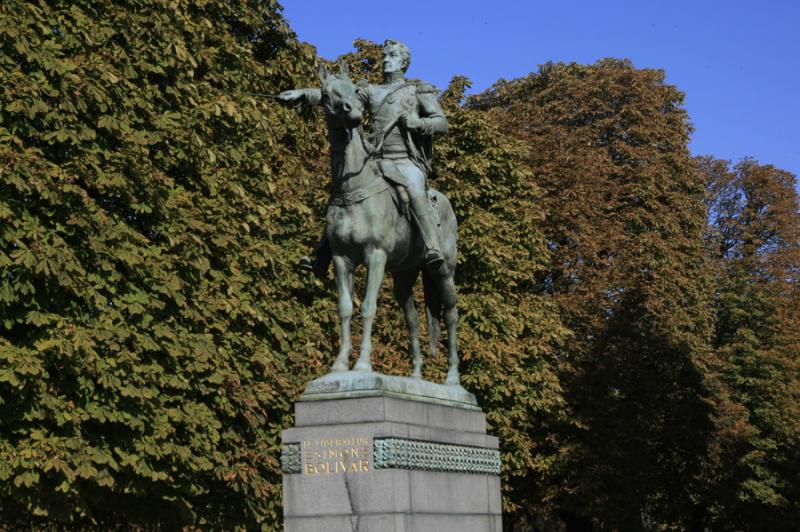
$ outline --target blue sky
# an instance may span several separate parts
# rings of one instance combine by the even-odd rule
[[[315,45],[321,55],[330,59],[352,50],[353,39],[360,37],[380,42],[389,37],[409,44],[413,58],[409,76],[421,78],[443,88],[453,75],[465,75],[473,81],[472,93],[481,91],[500,78],[510,79],[525,75],[547,61],[590,63],[604,57],[630,58],[636,67],[665,69],[667,80],[686,93],[686,107],[696,128],[691,144],[692,153],[734,160],[749,156],[800,175],[800,0],[725,1],[607,0],[581,1],[497,0],[491,1],[409,0],[393,2],[355,0],[283,0],[284,14],[300,39]]]

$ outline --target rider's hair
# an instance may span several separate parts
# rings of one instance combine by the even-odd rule
[[[403,64],[402,69],[404,73],[408,70],[410,63],[411,56],[409,48],[404,44],[398,41],[390,39],[388,39],[384,42],[383,47],[384,52],[388,48],[396,47],[399,50]]]

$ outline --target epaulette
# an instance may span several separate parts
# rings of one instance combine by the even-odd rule
[[[418,82],[417,85],[417,92],[420,93],[436,93],[437,91],[434,85],[424,82]]]

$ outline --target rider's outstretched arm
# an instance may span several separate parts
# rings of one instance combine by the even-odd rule
[[[321,90],[318,88],[301,88],[281,92],[278,97],[282,101],[289,104],[302,103],[315,106],[321,104]]]

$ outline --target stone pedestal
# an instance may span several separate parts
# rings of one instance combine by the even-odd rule
[[[474,397],[459,386],[445,386],[408,378],[386,376],[368,372],[347,372],[327,376],[312,382],[295,406],[296,427],[284,430],[282,454],[284,506],[284,524],[286,532],[501,532],[500,461],[497,438],[485,434],[485,417],[475,403]]]

